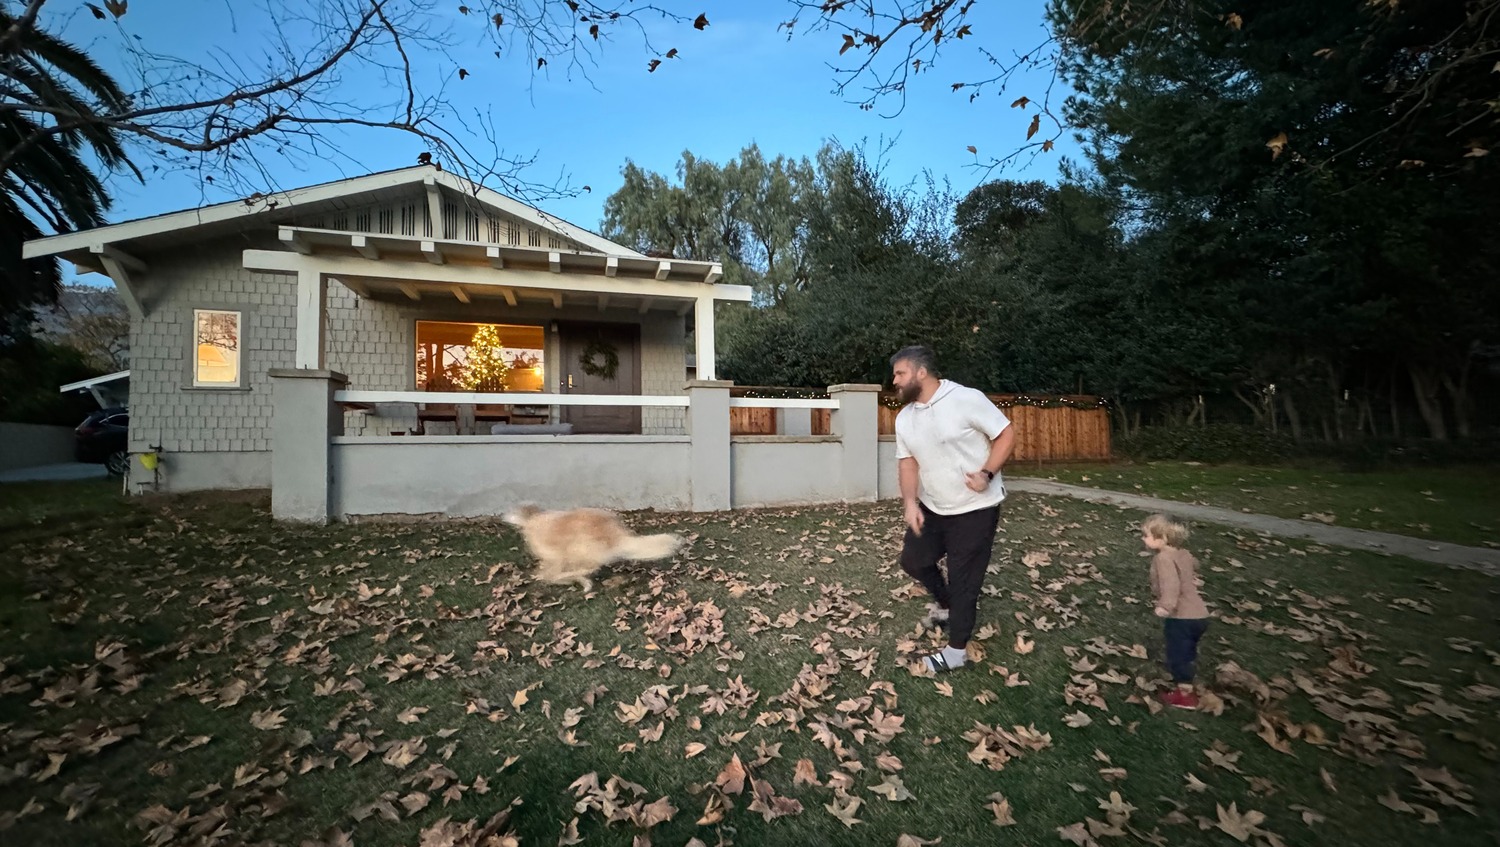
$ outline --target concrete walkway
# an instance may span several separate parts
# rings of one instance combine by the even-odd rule
[[[73,462],[18,469],[0,472],[0,483],[40,481],[51,481],[55,482],[102,479],[108,475],[104,465]]]
[[[1464,546],[1382,532],[1327,525],[1320,523],[1241,512],[1225,508],[1184,503],[1132,494],[1078,486],[1034,478],[1008,477],[1005,481],[1006,489],[1013,491],[1067,497],[1151,512],[1167,512],[1186,519],[1229,526],[1284,537],[1308,539],[1325,545],[1397,555],[1434,563],[1477,570],[1500,577],[1500,550]]]

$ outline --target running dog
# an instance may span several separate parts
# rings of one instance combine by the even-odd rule
[[[518,528],[531,553],[539,561],[533,576],[540,581],[556,584],[575,582],[586,592],[592,591],[591,576],[603,566],[620,560],[649,561],[671,558],[681,546],[682,539],[675,534],[636,535],[612,512],[600,509],[580,508],[562,511],[544,511],[532,505],[524,505],[504,515],[502,519]]]

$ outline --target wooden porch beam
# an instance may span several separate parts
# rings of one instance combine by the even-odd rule
[[[458,301],[464,304],[470,304],[472,299],[462,285],[452,285],[451,290]]]
[[[508,306],[512,307],[516,307],[518,303],[516,295],[513,289],[506,287],[500,289],[500,293],[504,298]]]
[[[552,250],[548,255],[549,271],[554,274],[561,273],[561,260],[560,253]]]
[[[377,260],[381,257],[379,251],[375,246],[368,243],[368,238],[364,235],[356,234],[351,237],[351,247],[366,259]]]
[[[752,293],[749,286],[718,283],[709,287],[698,281],[658,281],[646,279],[609,279],[601,275],[553,274],[543,270],[510,269],[502,276],[496,275],[490,267],[458,263],[438,267],[425,262],[391,256],[375,262],[355,255],[332,255],[302,256],[288,251],[250,249],[243,251],[243,267],[252,270],[292,273],[311,268],[341,278],[360,278],[446,285],[463,284],[472,292],[505,288],[554,292],[559,299],[566,292],[582,295],[605,293],[615,297],[653,297],[692,307],[692,303],[702,296],[716,300],[749,302]]]
[[[90,253],[99,257],[111,259],[128,270],[138,273],[143,273],[147,271],[147,266],[145,262],[131,254],[110,245],[100,244],[90,246]]]
[[[285,246],[302,255],[310,255],[312,251],[312,246],[302,234],[289,227],[278,227],[278,240]]]
[[[126,305],[133,321],[144,319],[145,305],[137,283],[131,278],[131,263],[143,269],[145,265],[137,259],[106,245],[92,245],[89,251],[98,256],[105,273],[114,283]]]
[[[486,248],[486,256],[491,267],[495,269],[500,270],[505,268],[505,263],[498,246],[490,246]]]
[[[371,291],[362,281],[339,278],[338,281],[347,288],[358,296],[367,299],[371,298]]]
[[[723,270],[722,265],[715,263],[705,276],[704,282],[708,284],[713,284],[719,282],[723,277]]]
[[[563,307],[563,299],[562,292],[558,291],[554,291],[551,295],[552,302],[554,309],[561,310]]]
[[[398,287],[411,301],[419,301],[421,298],[421,293],[416,286],[408,282],[398,283]]]
[[[659,262],[655,275],[655,279],[659,281],[663,281],[667,279],[672,269],[672,262],[665,260]]]
[[[607,257],[606,262],[605,273],[606,277],[612,278],[617,277],[619,268],[619,257],[611,255]]]
[[[606,311],[609,305],[609,294],[598,294],[598,310],[602,312]]]
[[[426,240],[421,242],[421,251],[428,262],[437,265],[443,265],[445,260],[443,254],[434,241]]]
[[[638,309],[639,314],[645,315],[651,309],[655,302],[654,298],[648,298],[643,299]]]

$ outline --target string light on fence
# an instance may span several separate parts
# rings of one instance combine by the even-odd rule
[[[1092,410],[1106,408],[1111,404],[1103,398],[1095,397],[1076,398],[1061,396],[1034,396],[1026,394],[1011,395],[987,395],[998,408],[1006,409],[1018,406],[1041,408],[1067,408],[1081,410]],[[827,390],[767,387],[735,390],[734,395],[746,398],[767,399],[830,399]],[[882,392],[879,403],[886,408],[899,409],[904,405],[895,394]]]

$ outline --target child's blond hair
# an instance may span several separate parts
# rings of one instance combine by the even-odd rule
[[[1189,530],[1185,524],[1165,514],[1153,514],[1142,523],[1142,531],[1155,538],[1164,540],[1169,546],[1182,548],[1189,538]]]

